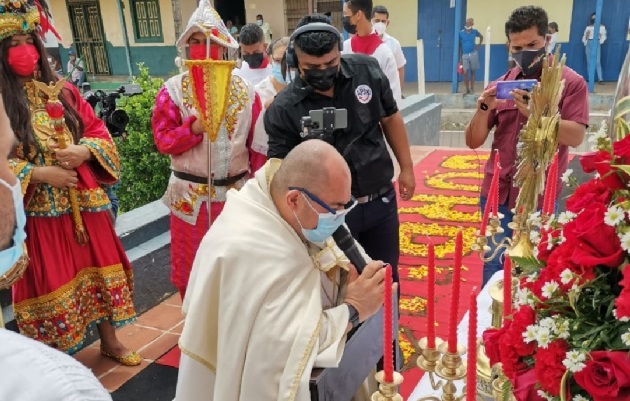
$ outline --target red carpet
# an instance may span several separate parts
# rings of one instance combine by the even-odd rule
[[[425,311],[427,288],[427,243],[435,244],[436,260],[436,334],[446,340],[448,326],[450,295],[455,236],[462,229],[464,254],[460,303],[458,314],[458,322],[468,309],[468,299],[473,286],[480,286],[482,279],[482,263],[478,255],[470,252],[481,218],[478,203],[483,167],[488,157],[488,152],[477,153],[470,151],[449,151],[435,150],[414,168],[417,183],[414,198],[408,202],[399,201],[401,248],[400,267],[401,291],[400,314],[400,341],[405,359],[403,371],[404,381],[399,391],[405,400],[409,397],[423,374],[416,364],[419,353],[417,341],[426,335],[426,322]]]

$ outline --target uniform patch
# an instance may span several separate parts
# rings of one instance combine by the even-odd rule
[[[365,104],[369,103],[372,98],[372,89],[367,85],[359,85],[355,91],[355,93],[357,98],[360,103]]]

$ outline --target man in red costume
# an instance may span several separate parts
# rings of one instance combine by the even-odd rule
[[[187,71],[168,80],[157,95],[152,121],[155,142],[159,152],[170,155],[172,173],[163,199],[171,212],[170,228],[171,232],[171,280],[184,298],[193,261],[199,245],[209,227],[208,206],[209,201],[213,221],[222,211],[228,190],[233,188],[240,189],[251,175],[266,162],[266,156],[251,149],[255,123],[262,108],[261,103],[252,86],[240,77],[232,75],[225,116],[216,139],[212,145],[212,165],[213,187],[208,186],[208,137],[193,105],[192,88]],[[191,59],[206,59],[208,50],[211,59],[222,60],[229,49],[238,48],[238,43],[230,34],[217,12],[212,8],[207,0],[201,0],[197,9],[193,14],[184,32],[177,42],[177,47],[187,47],[187,56]]]

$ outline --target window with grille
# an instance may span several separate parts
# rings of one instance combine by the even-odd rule
[[[159,0],[130,0],[134,29],[134,33],[136,42],[162,42],[163,40],[162,27],[159,6]]]

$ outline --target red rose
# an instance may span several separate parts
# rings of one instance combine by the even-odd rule
[[[517,401],[544,401],[544,399],[538,395],[538,389],[535,369],[530,369],[526,371],[517,374],[513,382],[513,394]]]
[[[535,311],[529,306],[521,306],[513,315],[513,319],[509,330],[512,334],[512,337],[514,341],[513,345],[517,354],[522,357],[528,356],[533,354],[536,348],[534,342],[526,343],[522,335],[526,331],[527,327],[534,324],[536,318]]]
[[[588,206],[597,203],[608,205],[612,197],[611,189],[607,186],[599,179],[593,179],[584,183],[577,188],[572,196],[569,197],[566,202],[566,209],[571,212],[578,213]]]
[[[577,264],[572,261],[572,258],[574,250],[574,244],[570,241],[567,240],[558,247],[554,249],[548,260],[546,267],[541,275],[549,273],[547,281],[550,279],[556,280],[564,292],[568,291],[572,286],[574,281],[564,284],[560,281],[562,272],[567,269],[580,278],[575,281],[580,285],[593,280],[595,277],[595,266],[590,265],[586,266],[581,264]]]
[[[594,351],[590,353],[590,358],[586,363],[586,367],[581,371],[574,374],[575,382],[587,391],[594,401],[630,401],[630,359],[627,352],[621,351],[612,352],[604,351]]]
[[[511,321],[508,321],[506,325],[505,325],[500,329],[491,328],[484,331],[482,337],[484,344],[485,351],[490,361],[490,365],[492,366],[500,362],[499,341],[500,339],[505,333],[509,327]]]
[[[596,267],[594,266],[603,265],[611,268],[618,267],[624,259],[624,254],[618,237],[614,228],[604,223],[604,218],[607,208],[604,204],[599,203],[595,203],[578,214],[574,220],[566,224],[564,228],[564,235],[573,248],[573,253],[570,260],[577,265]]]
[[[560,237],[560,230],[556,229],[548,231],[543,228],[540,230],[541,240],[538,246],[538,252],[537,259],[541,261],[547,262],[549,256],[553,250],[555,246],[549,249],[549,241],[550,237],[556,239]]]
[[[560,392],[560,384],[563,376],[567,369],[563,364],[566,354],[569,349],[568,343],[561,339],[550,342],[547,348],[538,348],[535,358],[535,370],[537,379],[544,391],[554,396],[558,396]]]
[[[590,173],[597,171],[601,177],[601,179],[606,185],[612,189],[621,189],[625,187],[620,177],[617,169],[612,164],[612,155],[606,151],[597,151],[599,152],[589,153],[580,157],[580,162],[582,165],[585,172]]]
[[[580,164],[581,164],[584,171],[589,174],[595,172],[597,168],[597,164],[603,161],[606,162],[606,159],[609,163],[612,158],[609,152],[602,151],[598,151],[594,152],[590,152],[583,155],[579,157]]]
[[[623,164],[630,164],[630,136],[626,136],[623,140],[618,141],[613,144],[613,152],[615,156],[620,157]]]
[[[630,265],[626,265],[622,270],[623,276],[622,280],[618,284],[623,287],[623,288],[619,296],[615,301],[615,305],[617,309],[616,313],[618,319],[625,317],[630,318]]]
[[[503,366],[503,373],[512,381],[514,380],[517,374],[527,369],[527,364],[523,361],[518,353],[517,348],[514,346],[517,341],[522,338],[522,332],[516,333],[509,329],[499,340],[499,345],[500,359]]]

